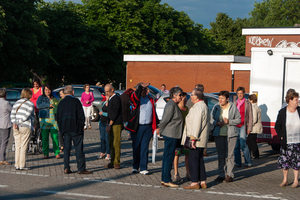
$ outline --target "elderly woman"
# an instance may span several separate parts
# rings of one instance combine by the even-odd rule
[[[229,101],[229,91],[221,91],[219,94],[219,102],[213,108],[211,114],[211,122],[214,126],[213,134],[216,145],[218,156],[218,177],[214,180],[217,182],[232,182],[234,177],[233,170],[235,162],[234,161],[234,148],[235,148],[238,136],[236,125],[241,123],[241,116],[236,106]],[[225,165],[227,166],[225,172]],[[227,163],[225,162],[227,157]]]
[[[6,100],[7,94],[6,89],[2,88],[1,90],[0,88],[0,165],[11,165],[11,163],[7,162],[6,159],[6,148],[9,140],[11,127],[12,127],[10,116],[10,115],[12,108],[11,104],[7,101]]]
[[[172,183],[171,174],[172,165],[174,160],[177,140],[181,138],[182,134],[183,118],[182,114],[177,104],[182,100],[182,89],[178,87],[172,87],[169,94],[170,99],[167,103],[164,109],[163,117],[158,126],[157,133],[163,136],[164,140],[164,149],[162,167],[162,174],[161,185],[164,185],[166,187],[178,187],[178,185]]]
[[[275,126],[276,131],[280,139],[280,154],[278,158],[278,168],[283,169],[283,181],[279,186],[281,187],[288,186],[288,172],[289,168],[293,168],[294,172],[294,182],[291,187],[295,188],[298,187],[298,179],[300,163],[300,131],[299,133],[300,127],[300,107],[298,107],[299,99],[299,94],[295,92],[290,92],[286,97],[287,107],[282,108],[279,112],[277,118]]]
[[[184,187],[184,189],[199,189],[200,187],[198,182],[200,182],[201,188],[207,188],[206,181],[206,175],[203,157],[203,152],[204,148],[206,148],[208,140],[209,132],[209,120],[210,122],[209,114],[209,110],[207,106],[203,100],[203,93],[201,89],[195,88],[192,92],[191,96],[191,100],[194,105],[191,108],[186,118],[186,125],[184,129],[182,140],[182,144],[184,145],[187,137],[191,143],[191,147],[189,153],[189,164],[191,179],[192,183],[189,185]]]
[[[12,109],[11,116],[11,120],[13,124],[13,131],[15,142],[15,166],[16,170],[27,170],[30,169],[25,167],[26,157],[26,152],[29,140],[30,140],[30,134],[33,129],[34,115],[34,104],[29,100],[32,96],[32,91],[29,89],[23,89],[21,93],[21,99],[17,101],[14,105]]]
[[[85,92],[82,93],[81,97],[81,101],[82,103],[85,116],[85,124],[84,128],[86,131],[87,127],[88,126],[90,130],[91,128],[91,117],[90,119],[92,107],[92,102],[94,101],[94,97],[93,92],[90,92],[90,86],[89,84],[85,84],[84,87]]]
[[[53,149],[55,156],[57,159],[61,158],[59,154],[60,152],[59,148],[58,133],[58,127],[57,123],[55,119],[56,110],[58,105],[58,100],[53,96],[51,87],[49,85],[45,85],[43,89],[43,95],[40,96],[37,101],[37,108],[39,109],[40,127],[41,127],[42,143],[44,157],[42,158],[47,159],[49,156],[49,132],[50,134],[52,139],[53,145]]]
[[[249,100],[252,105],[253,122],[253,126],[252,131],[248,136],[246,141],[250,151],[254,159],[259,159],[259,152],[257,144],[257,134],[261,134],[263,130],[262,126],[261,117],[261,109],[258,107],[257,102],[257,96],[254,94],[253,94],[249,96]]]

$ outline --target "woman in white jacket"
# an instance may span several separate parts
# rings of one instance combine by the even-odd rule
[[[189,137],[191,142],[191,147],[189,153],[189,166],[191,179],[192,183],[189,185],[184,187],[184,189],[196,189],[203,188],[207,188],[206,182],[206,175],[203,157],[203,152],[204,148],[206,148],[208,140],[209,130],[209,120],[210,122],[209,114],[209,110],[207,106],[203,100],[203,92],[199,88],[195,88],[192,92],[191,96],[191,100],[194,104],[190,110],[186,118],[186,125],[184,129],[182,140],[182,144],[184,145],[187,137]]]

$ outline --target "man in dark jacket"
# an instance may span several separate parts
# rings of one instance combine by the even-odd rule
[[[70,152],[72,144],[72,140],[75,147],[75,151],[76,157],[77,162],[78,174],[92,174],[92,172],[86,170],[85,155],[83,151],[84,124],[85,118],[82,106],[79,100],[73,97],[74,93],[73,86],[69,85],[64,88],[65,98],[58,104],[56,119],[58,123],[59,129],[61,134],[64,139],[64,173],[66,174],[73,173],[70,169],[69,163],[70,159]]]
[[[122,120],[122,106],[120,97],[115,94],[113,86],[111,84],[107,84],[104,89],[106,94],[109,98],[108,103],[108,119],[109,125],[108,123],[106,130],[108,134],[109,132],[109,144],[111,155],[111,162],[107,165],[103,166],[106,168],[111,168],[120,169],[121,142]]]
[[[156,128],[158,123],[158,119],[155,108],[154,104],[154,100],[148,95],[149,90],[148,89],[148,84],[142,83],[137,85],[137,90],[132,94],[130,99],[133,105],[133,112],[130,120],[126,128],[126,129],[130,131],[131,133],[133,152],[133,168],[132,173],[138,173],[138,169],[140,168],[140,174],[146,175],[150,173],[147,170],[148,159],[149,143],[151,139],[153,133]]]

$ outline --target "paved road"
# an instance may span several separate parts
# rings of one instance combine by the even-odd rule
[[[183,186],[189,184],[184,181],[180,183],[180,188],[176,189],[166,188],[160,186],[161,169],[163,149],[163,141],[159,141],[158,148],[157,162],[155,164],[149,163],[149,170],[152,174],[147,176],[136,174],[131,174],[132,152],[131,145],[131,141],[126,140],[126,132],[122,132],[122,146],[121,165],[122,169],[119,170],[103,168],[107,161],[103,160],[98,160],[100,139],[97,123],[92,123],[92,129],[85,132],[84,149],[86,155],[87,169],[93,171],[93,175],[81,175],[74,173],[67,175],[63,174],[63,159],[55,159],[54,154],[50,152],[50,158],[45,160],[41,154],[36,155],[32,154],[27,154],[27,166],[32,168],[32,170],[26,171],[16,171],[13,166],[0,166],[0,199],[101,199],[103,198],[114,199],[192,199],[196,198],[209,199],[299,199],[299,194],[300,188],[293,189],[291,186],[293,178],[291,171],[289,174],[289,186],[285,188],[278,187],[282,180],[282,174],[281,170],[277,169],[277,154],[273,152],[269,146],[265,144],[260,144],[261,159],[254,161],[253,167],[247,169],[243,168],[235,168],[235,178],[233,183],[216,183],[212,181],[217,177],[217,155],[214,143],[209,143],[208,148],[209,157],[205,157],[205,164],[207,175],[208,188],[197,190],[183,190]],[[11,150],[13,138],[12,133],[11,135],[7,157],[8,162],[14,162],[14,154]],[[71,171],[77,172],[74,150],[71,151]],[[179,172],[182,177],[185,177],[184,157],[181,155]]]

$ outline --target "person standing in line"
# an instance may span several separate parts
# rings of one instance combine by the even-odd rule
[[[85,84],[83,88],[84,88],[85,92],[83,92],[81,96],[81,100],[85,116],[85,124],[84,128],[86,131],[87,127],[90,129],[91,129],[91,117],[92,105],[93,100],[94,102],[94,97],[93,92],[90,91],[90,86],[89,84]]]
[[[179,182],[182,181],[182,180],[179,174],[178,169],[179,156],[182,154],[186,155],[185,156],[186,177],[187,180],[190,180],[189,160],[189,150],[184,148],[183,149],[183,145],[181,145],[182,138],[181,138],[177,140],[174,162],[173,167],[174,165],[174,179]],[[187,106],[186,107],[187,97],[187,93],[183,92],[182,95],[182,100],[178,103],[178,107],[179,107],[183,116],[183,129],[185,125],[185,119],[189,112],[189,110]]]
[[[107,153],[105,160],[108,161],[112,158],[110,156],[109,139],[109,135],[106,131],[106,129],[108,121],[108,101],[109,97],[106,97],[106,101],[103,104],[102,108],[99,113],[100,117],[99,123],[100,137],[101,142],[100,145],[100,154],[98,158],[97,156],[97,159],[101,159],[104,158],[106,152],[106,155]]]
[[[245,163],[244,167],[247,168],[251,167],[252,163],[250,152],[247,144],[246,143],[246,139],[251,132],[253,128],[253,121],[252,106],[249,100],[245,98],[245,91],[244,87],[238,87],[237,90],[237,94],[238,98],[234,103],[237,107],[240,113],[241,117],[241,123],[237,125],[238,137],[236,144],[235,151],[234,149],[235,163],[235,167],[241,167],[242,165],[241,153],[240,149],[242,150],[244,155]]]
[[[130,98],[132,94],[135,91],[131,88],[128,89],[121,95],[120,96],[122,104],[122,116],[124,127],[126,127],[130,119],[131,110],[130,107],[131,106],[130,103]],[[130,140],[131,139],[130,132],[129,130],[128,133],[128,138],[126,139]]]
[[[279,111],[275,125],[275,129],[280,139],[280,153],[278,159],[278,168],[281,168],[283,171],[283,182],[278,186],[283,187],[288,186],[288,172],[291,167],[294,172],[294,181],[291,187],[296,188],[298,187],[298,182],[300,163],[300,131],[299,133],[300,127],[300,107],[298,106],[299,102],[299,94],[296,92],[292,92],[287,94],[286,98],[287,106],[283,108]]]
[[[61,133],[58,129],[58,135],[60,147],[60,152],[63,152],[64,148],[64,141]],[[64,93],[64,89],[61,89],[59,92],[59,94],[61,98],[58,103],[58,104],[60,103],[63,98],[64,100],[65,95]],[[56,110],[55,115],[57,112]]]
[[[11,128],[12,126],[10,115],[12,108],[11,104],[7,101],[6,100],[7,96],[7,92],[5,88],[1,88],[0,91],[0,165],[11,165],[11,163],[7,162],[6,157],[6,148],[9,140]]]
[[[207,188],[206,179],[206,175],[205,166],[203,158],[203,150],[207,145],[209,134],[210,119],[209,114],[210,116],[209,110],[207,106],[203,100],[203,93],[201,89],[195,88],[192,92],[191,97],[194,104],[190,110],[186,118],[186,126],[185,126],[182,138],[182,145],[184,145],[187,137],[189,137],[191,142],[191,147],[189,151],[189,165],[192,183],[189,185],[184,187],[184,189],[199,189],[200,187],[204,189]]]
[[[196,87],[194,88],[199,88],[204,94],[204,86],[202,84],[198,84],[194,86]],[[191,101],[191,97],[187,102],[187,104],[186,104],[189,110],[193,105],[193,102]],[[203,152],[203,156],[206,157],[208,156],[207,151],[207,147],[206,147]],[[203,96],[203,100],[208,107],[208,100],[204,97],[206,96]]]
[[[108,84],[104,87],[106,95],[107,96],[109,97],[108,102],[108,124],[106,128],[107,133],[109,133],[109,144],[111,156],[111,162],[103,167],[107,168],[111,168],[120,169],[120,164],[121,164],[120,160],[121,152],[121,140],[122,122],[123,124],[122,117],[122,105],[121,100],[119,96],[115,94],[114,89],[114,87],[110,84]]]
[[[286,96],[287,95],[290,93],[297,92],[293,89],[292,88],[288,89]],[[282,105],[282,108],[286,107],[288,104],[285,100]]]
[[[178,87],[172,87],[169,94],[170,99],[167,103],[164,109],[163,117],[158,126],[157,133],[162,135],[164,139],[164,149],[162,166],[161,185],[164,185],[166,187],[177,187],[179,186],[173,183],[171,177],[171,173],[172,165],[174,160],[177,140],[181,138],[182,136],[183,117],[181,112],[177,104],[182,100],[182,89]]]
[[[150,97],[148,87],[149,84],[145,83],[141,83],[136,86],[137,90],[132,94],[130,99],[133,105],[133,112],[126,128],[128,130],[131,132],[132,143],[133,153],[133,168],[132,173],[138,173],[140,167],[140,174],[144,175],[148,175],[150,173],[147,169],[148,160],[149,144],[153,134],[157,127],[158,119],[155,108],[155,100]]]
[[[169,94],[169,90],[166,89],[166,85],[164,84],[161,85],[161,90],[163,94]]]
[[[30,101],[33,102],[34,106],[35,116],[34,125],[35,132],[36,134],[40,127],[39,118],[39,110],[36,105],[36,102],[40,95],[41,96],[43,94],[43,90],[41,86],[42,86],[39,78],[35,77],[34,76],[32,83],[33,88],[31,88],[32,93],[32,97],[31,97]]]
[[[58,100],[53,96],[52,91],[50,85],[46,84],[43,89],[43,95],[41,95],[38,99],[36,103],[39,110],[40,125],[41,129],[42,141],[42,145],[44,157],[42,158],[47,159],[49,158],[49,132],[52,139],[53,145],[53,150],[56,158],[59,159],[61,158],[59,154],[60,154],[58,136],[58,126],[55,117],[55,112],[58,105]]]
[[[257,135],[262,133],[263,131],[261,119],[261,110],[257,105],[257,96],[254,94],[253,94],[249,96],[249,99],[252,105],[253,119],[253,127],[252,132],[248,135],[247,139],[247,143],[250,151],[254,159],[259,159],[259,150],[257,144]]]
[[[77,162],[78,174],[92,174],[92,172],[87,170],[86,169],[85,155],[83,151],[84,126],[85,117],[83,110],[82,105],[78,99],[74,97],[74,91],[72,86],[68,84],[64,89],[65,98],[59,103],[57,110],[57,120],[60,131],[64,139],[64,173],[67,174],[73,173],[71,172],[69,163],[70,161],[70,153],[72,145],[72,140],[75,147],[75,153]]]
[[[232,182],[234,177],[233,171],[234,165],[234,150],[236,145],[237,139],[238,134],[236,125],[241,123],[241,117],[239,112],[237,108],[233,103],[229,102],[229,91],[221,91],[219,94],[219,102],[213,108],[211,114],[211,124],[214,126],[213,133],[214,138],[218,154],[218,177],[213,181],[220,182]]]
[[[35,118],[34,113],[34,104],[29,100],[32,96],[32,91],[29,89],[23,89],[21,93],[21,99],[16,102],[13,107],[11,113],[11,120],[13,124],[13,131],[15,143],[15,169],[18,170],[28,170],[31,168],[26,167],[26,153],[31,132],[33,129],[33,123]]]

